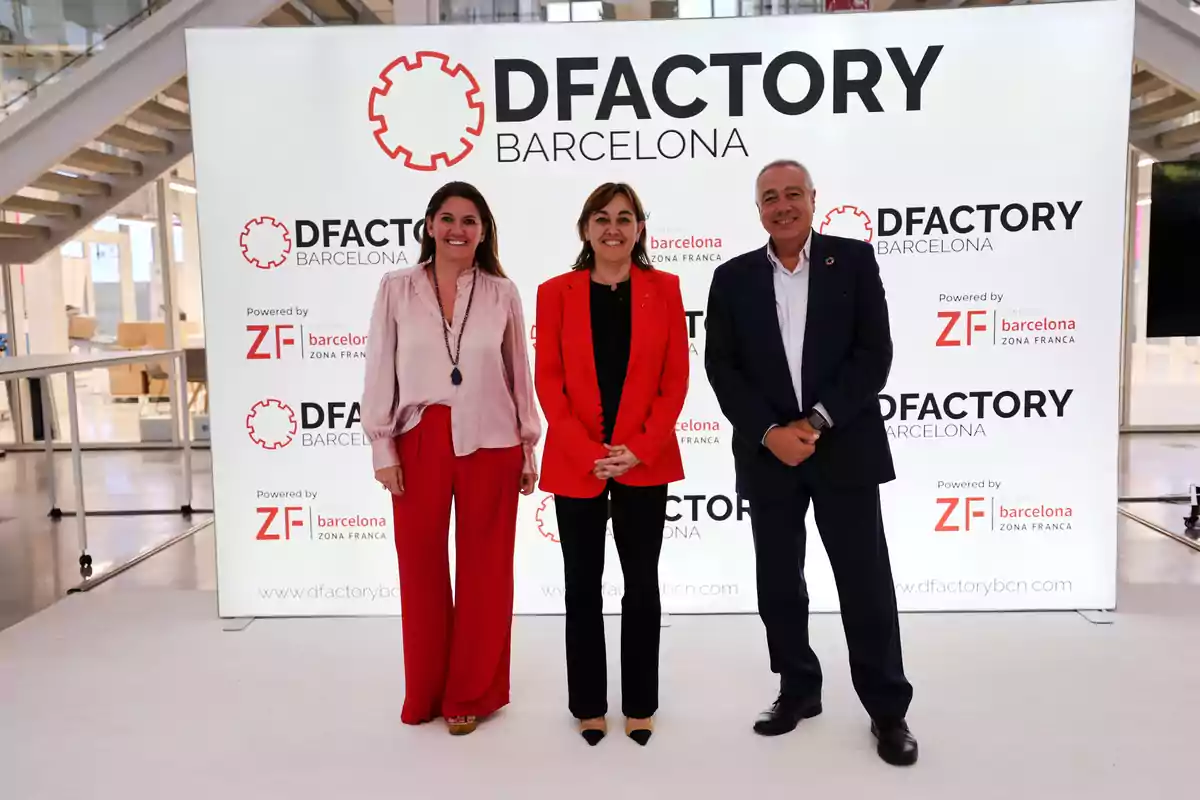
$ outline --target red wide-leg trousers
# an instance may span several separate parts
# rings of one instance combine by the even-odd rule
[[[418,426],[397,438],[404,482],[404,495],[393,498],[396,543],[400,580],[406,692],[401,722],[417,725],[440,716],[487,716],[509,703],[509,693],[515,528],[523,458],[522,448],[482,449],[458,458],[453,451],[450,408],[437,404],[426,409]],[[456,521],[456,571],[454,593],[450,581],[448,541],[452,499]]]

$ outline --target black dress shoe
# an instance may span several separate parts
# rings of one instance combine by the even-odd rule
[[[642,728],[631,731],[628,735],[631,739],[641,746],[646,746],[648,743],[652,735],[652,730]]]
[[[754,724],[754,732],[764,736],[777,736],[790,732],[796,728],[801,720],[818,716],[823,710],[819,699],[794,698],[780,695],[770,709],[764,712]]]
[[[652,718],[626,718],[626,735],[642,747],[647,746],[652,734],[653,722]]]
[[[601,742],[605,736],[605,732],[597,729],[586,729],[581,731],[581,735],[589,746],[595,746]]]
[[[878,740],[877,752],[881,759],[894,766],[909,766],[915,764],[918,759],[918,744],[905,721],[902,720],[896,723],[882,724],[873,721],[871,727],[872,733]]]
[[[580,734],[589,746],[596,746],[604,739],[607,731],[606,719],[603,717],[578,720]]]

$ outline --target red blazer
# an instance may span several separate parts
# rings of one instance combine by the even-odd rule
[[[578,270],[550,279],[538,288],[536,316],[535,388],[547,422],[540,483],[541,490],[570,497],[595,497],[602,492],[605,483],[592,473],[596,460],[609,455],[603,444],[602,409],[593,349],[590,308],[590,272]],[[689,375],[689,354],[687,324],[677,275],[633,266],[631,273],[631,343],[629,364],[613,432],[613,444],[624,444],[643,462],[615,480],[626,485],[641,486],[665,484],[685,477],[675,427],[687,394]]]

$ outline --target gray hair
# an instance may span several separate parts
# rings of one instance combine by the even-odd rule
[[[791,167],[800,169],[804,173],[805,179],[805,188],[812,192],[815,188],[811,174],[807,167],[800,162],[792,159],[776,159],[762,167],[756,177],[756,181],[768,170],[778,167]]]

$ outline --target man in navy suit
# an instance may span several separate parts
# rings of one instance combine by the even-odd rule
[[[806,543],[805,519],[810,503],[836,580],[854,686],[871,719],[880,757],[891,764],[909,765],[917,761],[917,743],[904,719],[913,693],[903,668],[896,600],[880,506],[879,485],[896,478],[878,398],[889,375],[893,352],[885,293],[872,247],[865,242],[817,234],[812,228],[816,192],[806,167],[794,161],[776,161],[763,168],[756,181],[756,200],[769,243],[722,264],[713,275],[706,317],[705,370],[723,411],[731,422],[738,493],[749,502],[755,548],[759,611],[766,629],[772,671],[780,675],[780,696],[755,724],[755,732],[770,736],[786,733],[821,711],[821,667],[808,639],[808,596],[803,574]]]

